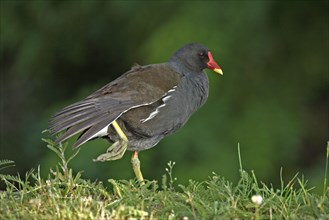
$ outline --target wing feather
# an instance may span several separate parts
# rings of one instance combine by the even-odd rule
[[[104,120],[108,119],[108,116],[106,115],[100,115],[95,118],[90,119],[83,122],[75,125],[66,130],[66,132],[58,138],[56,139],[55,144],[58,144],[62,142],[80,132],[85,130],[94,125]]]
[[[149,105],[161,99],[169,90],[178,85],[181,76],[168,65],[167,63],[134,68],[112,82],[98,90],[83,100],[63,108],[63,110],[54,115],[49,124],[49,131],[51,135],[57,134],[65,130],[64,134],[59,137],[55,142],[56,144],[60,143],[82,131],[85,131],[78,139],[73,148],[78,147],[95,136],[100,131],[110,124],[124,113],[133,108],[145,105]]]
[[[86,142],[91,139],[95,137],[93,136],[99,131],[111,124],[119,115],[117,117],[111,118],[107,118],[102,121],[99,122],[92,126],[84,133],[80,136],[78,140],[74,143],[73,147],[74,149],[78,147]]]

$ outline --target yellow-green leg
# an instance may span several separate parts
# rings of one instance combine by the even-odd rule
[[[127,149],[128,145],[128,139],[127,137],[117,122],[114,120],[112,123],[112,125],[116,131],[120,138],[120,140],[114,143],[108,148],[106,153],[102,154],[95,159],[94,161],[103,161],[116,160],[122,158],[122,157]],[[131,161],[134,173],[135,173],[136,177],[139,181],[143,182],[144,179],[140,169],[140,162],[138,158],[138,151],[134,151]]]
[[[112,123],[112,125],[118,134],[120,138],[120,140],[119,140],[114,143],[108,148],[106,153],[100,155],[93,161],[103,161],[116,160],[122,158],[122,157],[127,149],[128,145],[128,139],[116,121],[114,120]]]
[[[116,121],[115,119],[112,123],[112,125],[120,137],[120,138],[126,142],[128,142],[128,139],[124,133],[119,125]]]
[[[127,148],[127,142],[123,141],[124,140],[119,140],[114,143],[107,149],[106,153],[100,155],[95,159],[93,160],[96,162],[100,161],[102,162],[106,161],[117,160],[122,158]]]
[[[140,182],[143,182],[144,180],[142,173],[140,169],[140,162],[138,156],[138,151],[134,151],[134,152],[131,159],[132,166],[134,171],[135,175]]]

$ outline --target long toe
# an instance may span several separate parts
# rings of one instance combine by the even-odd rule
[[[127,150],[128,144],[126,141],[122,140],[118,141],[117,141],[110,146],[107,151],[107,152],[98,156],[97,159],[94,159],[95,162],[98,161],[104,162],[103,161],[117,160],[122,158],[126,150]]]

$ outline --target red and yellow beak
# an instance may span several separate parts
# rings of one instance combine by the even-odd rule
[[[208,53],[209,62],[207,64],[209,69],[213,70],[215,72],[220,73],[218,74],[223,75],[223,71],[222,70],[219,66],[214,60],[210,51]]]

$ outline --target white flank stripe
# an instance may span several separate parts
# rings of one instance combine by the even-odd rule
[[[159,109],[165,106],[165,104],[160,105],[159,107],[157,107],[155,111],[151,112],[151,114],[145,119],[143,119],[139,120],[143,123],[153,118],[159,113]]]
[[[167,92],[167,94],[175,91],[175,90],[177,86],[175,86]]]
[[[171,98],[171,96],[170,95],[165,97],[161,100],[164,102],[165,102]]]
[[[108,125],[103,128],[96,133],[88,139],[84,141],[84,142],[79,145],[81,145],[93,138],[98,137],[102,137],[108,135],[108,128],[112,123],[113,121],[118,119],[121,115],[130,110],[136,108],[143,106],[145,106],[155,103],[153,102],[149,102],[151,103],[146,103],[139,105],[133,106],[124,111]],[[145,119],[143,119],[139,120],[143,123],[153,118],[159,113],[159,109],[165,106],[165,103],[161,105]],[[175,86],[167,92],[167,93],[165,94],[169,96],[165,96],[162,100],[164,102],[168,100],[171,96],[167,94],[174,92],[176,90],[177,86]]]

